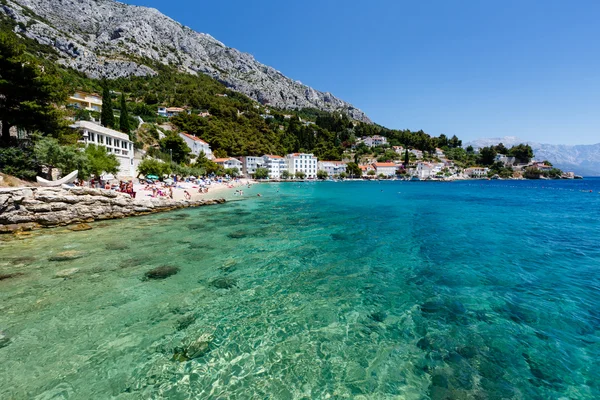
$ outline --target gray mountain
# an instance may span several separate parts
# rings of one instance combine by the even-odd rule
[[[579,175],[588,176],[600,176],[600,143],[592,145],[555,145],[524,141],[514,136],[509,136],[501,138],[489,138],[479,139],[464,144],[465,147],[470,145],[477,149],[483,147],[502,143],[507,147],[521,143],[529,144],[532,148],[537,160],[548,160],[555,166],[565,171],[572,171]]]
[[[362,111],[326,92],[321,92],[291,79],[273,68],[260,63],[251,55],[226,46],[208,34],[198,33],[151,8],[128,5],[111,0],[1,0],[0,5],[0,14],[4,14],[17,22],[20,33],[41,43],[53,46],[59,53],[59,62],[95,78],[104,77],[143,76],[157,74],[151,66],[157,63],[175,66],[182,71],[190,73],[202,73],[212,76],[233,90],[243,93],[263,103],[282,108],[294,109],[310,107],[328,111],[340,111],[359,121],[372,122]]]

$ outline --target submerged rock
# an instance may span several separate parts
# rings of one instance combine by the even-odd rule
[[[232,232],[227,235],[230,238],[237,239],[244,238],[248,236],[248,233],[244,231],[235,231],[237,232]]]
[[[387,315],[385,312],[381,311],[376,311],[378,312],[374,312],[369,315],[369,318],[377,322],[382,322],[386,319]]]
[[[71,269],[67,269],[56,272],[55,277],[56,278],[67,278],[73,275],[78,272],[79,272],[79,268],[69,268]]]
[[[9,337],[2,331],[0,331],[0,349],[9,345],[11,341],[10,337]]]
[[[210,349],[210,345],[214,339],[213,335],[204,333],[197,339],[188,345],[185,350],[185,354],[188,359],[192,359],[201,357],[207,353]]]
[[[178,331],[186,329],[188,327],[195,322],[196,318],[197,317],[193,314],[189,314],[177,320],[176,328]]]
[[[73,225],[68,227],[69,230],[74,231],[85,231],[93,229],[91,228],[93,227],[88,224],[82,223],[81,224]]]
[[[125,244],[121,243],[109,243],[105,245],[105,248],[108,250],[114,251],[115,250],[124,250],[129,249],[129,246]]]
[[[180,270],[179,267],[164,265],[150,270],[145,273],[145,279],[151,279],[156,280],[165,279],[170,276],[177,274]]]
[[[64,251],[57,254],[48,258],[49,261],[63,262],[66,261],[74,260],[83,257],[83,253],[74,250],[70,250],[68,251]]]
[[[12,278],[19,276],[25,275],[22,273],[18,272],[16,273],[0,274],[0,281],[6,280]]]
[[[210,284],[212,286],[219,289],[230,289],[234,287],[237,287],[237,280],[234,279],[229,277],[221,277],[213,280]]]

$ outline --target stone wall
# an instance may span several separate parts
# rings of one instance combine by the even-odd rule
[[[112,219],[172,210],[174,209],[224,203],[225,199],[189,201],[158,198],[143,198],[133,199],[127,194],[101,189],[96,189],[81,187],[74,187],[69,189],[55,188],[34,188],[0,189],[0,233],[9,233],[46,227],[52,227],[78,223],[90,222],[98,220]]]

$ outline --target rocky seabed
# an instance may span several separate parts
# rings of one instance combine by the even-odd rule
[[[36,229],[46,227],[52,227],[91,222],[98,220],[114,219],[167,211],[182,208],[225,203],[224,199],[190,201],[159,198],[133,198],[127,194],[109,190],[80,187],[68,188],[32,188],[4,189],[0,190],[0,233],[11,233]]]

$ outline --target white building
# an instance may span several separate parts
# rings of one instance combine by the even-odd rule
[[[375,136],[365,137],[361,140],[366,146],[370,147],[383,145],[387,143],[387,138],[377,135],[373,135]]]
[[[217,158],[212,161],[226,169],[236,169],[240,172],[242,172],[242,162],[239,160],[235,158]]]
[[[388,163],[384,162],[377,162],[373,164],[373,166],[377,175],[381,174],[387,177],[395,176],[397,171],[398,166],[397,168],[396,164],[389,162]]]
[[[433,164],[426,162],[417,162],[415,170],[415,174],[418,178],[423,179],[429,178],[430,176],[434,176],[434,174],[433,170],[434,170]]]
[[[245,156],[241,158],[242,164],[242,170],[243,174],[247,177],[251,177],[255,173],[258,168],[264,167],[265,161],[263,157],[251,156]]]
[[[438,148],[436,148],[435,151],[435,156],[439,158],[444,158],[445,156],[445,155],[442,149]]]
[[[417,159],[422,159],[423,157],[423,152],[419,150],[414,149],[409,151],[410,153],[414,154]]]
[[[287,170],[286,160],[282,156],[274,155],[263,155],[263,161],[264,159],[263,167],[267,169],[269,178],[274,179],[280,179],[283,171]]]
[[[200,153],[200,152],[204,152],[205,156],[209,159],[213,159],[214,158],[209,144],[201,139],[195,136],[185,132],[181,132],[179,135],[186,143],[191,150],[192,154],[197,157]]]
[[[501,154],[497,154],[495,157],[494,161],[496,162],[500,162],[506,166],[512,165],[516,162],[516,158],[514,157],[510,157],[506,155]]]
[[[313,154],[301,153],[294,153],[286,155],[286,159],[288,171],[292,177],[298,172],[304,172],[307,178],[316,178],[317,170],[317,158]]]
[[[464,174],[472,178],[486,178],[489,171],[489,169],[488,168],[480,167],[471,167],[473,168],[469,168],[465,169]]]
[[[120,164],[118,177],[127,178],[131,178],[137,176],[134,164],[134,153],[133,142],[129,140],[129,135],[116,131],[88,121],[78,121],[70,127],[72,127],[82,132],[83,139],[81,141],[87,145],[92,144],[106,147],[108,152],[115,155]]]
[[[404,154],[404,150],[403,146],[393,146],[393,150],[398,154]]]
[[[318,161],[318,170],[322,170],[326,172],[330,176],[334,176],[346,171],[347,164],[342,161]]]

